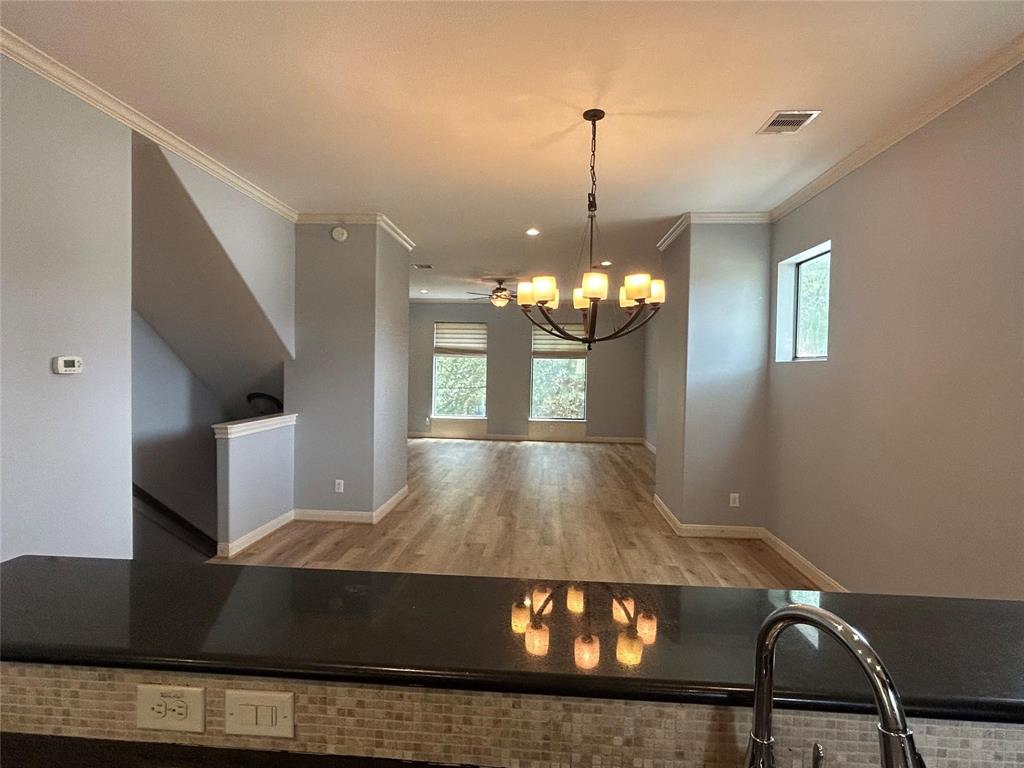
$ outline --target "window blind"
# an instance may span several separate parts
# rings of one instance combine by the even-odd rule
[[[487,323],[469,323],[439,322],[434,324],[434,354],[465,355],[474,355],[485,354],[487,350]]]
[[[533,356],[538,357],[558,358],[585,357],[587,352],[585,344],[564,339],[551,335],[534,326],[533,331],[532,342]],[[579,336],[584,335],[583,325],[579,323],[570,323],[564,325],[565,330],[571,334]]]

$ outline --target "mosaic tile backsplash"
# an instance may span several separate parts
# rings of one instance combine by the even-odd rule
[[[586,766],[593,768],[741,767],[752,712],[743,708],[385,686],[258,677],[12,663],[0,663],[0,729],[11,732],[377,757],[516,768]],[[878,766],[878,751],[874,717],[778,710],[774,719],[779,768],[809,768],[812,742],[825,745],[827,766]],[[914,719],[912,723],[917,745],[929,768],[1006,768],[1024,765],[1024,725]],[[200,735],[139,729],[135,725],[135,685],[142,683],[200,686],[206,688],[206,731]],[[295,695],[295,739],[224,735],[224,689],[293,691]]]

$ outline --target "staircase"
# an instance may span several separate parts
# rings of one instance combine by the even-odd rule
[[[179,561],[184,560],[204,562],[217,554],[217,542],[182,516],[141,488],[133,482],[133,532],[134,560]]]

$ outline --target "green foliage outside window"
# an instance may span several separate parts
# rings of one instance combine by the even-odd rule
[[[795,332],[796,342],[796,358],[827,357],[828,347],[829,285],[830,279],[830,254],[827,253],[799,264],[797,268],[797,307]]]
[[[477,356],[457,355],[434,355],[434,376],[433,415],[441,417],[484,417],[486,413],[486,357],[482,355]]]
[[[541,358],[533,357],[531,404],[531,418],[540,419],[569,419],[580,420],[585,419],[586,391],[586,358]]]

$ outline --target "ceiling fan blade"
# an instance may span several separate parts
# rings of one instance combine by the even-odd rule
[[[466,293],[470,295],[485,297],[488,297],[492,295],[491,293],[487,293],[473,292],[467,291]]]

